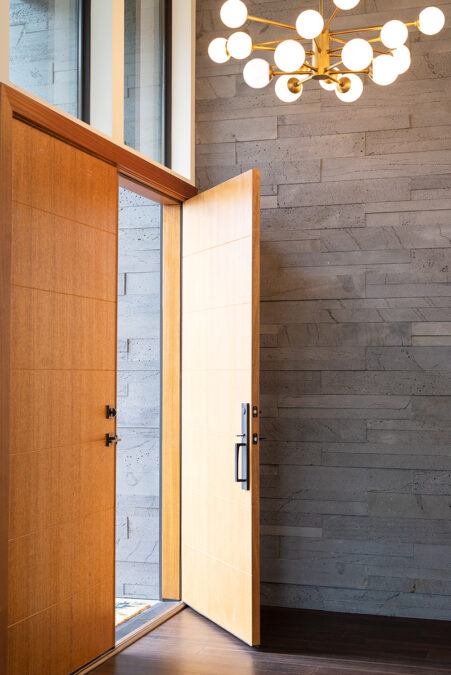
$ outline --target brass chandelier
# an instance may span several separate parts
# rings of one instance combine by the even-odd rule
[[[253,58],[246,63],[243,72],[244,79],[249,86],[257,89],[265,87],[276,76],[275,93],[283,102],[295,102],[301,95],[305,81],[316,79],[325,90],[334,91],[339,99],[345,102],[353,102],[359,98],[363,90],[361,75],[366,75],[378,85],[387,85],[392,83],[409,68],[411,61],[410,51],[406,44],[410,27],[415,27],[427,35],[434,35],[442,29],[445,19],[443,12],[437,7],[428,7],[422,10],[415,21],[404,23],[397,19],[389,21],[383,25],[332,31],[332,23],[338,12],[353,9],[360,0],[333,0],[335,8],[326,22],[324,18],[323,0],[320,0],[319,11],[308,9],[300,12],[294,26],[249,15],[245,3],[240,0],[226,0],[220,10],[221,19],[228,28],[236,30],[227,38],[217,37],[209,44],[208,51],[210,58],[217,63],[225,63],[231,58],[246,59],[255,51],[273,52],[275,65],[262,58]],[[280,27],[292,31],[293,36],[287,39],[254,44],[250,34],[238,29],[242,27],[247,20]],[[303,46],[302,40],[311,40],[311,50]],[[366,34],[367,39],[352,36]]]

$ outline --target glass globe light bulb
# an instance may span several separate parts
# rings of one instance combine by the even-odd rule
[[[342,58],[343,64],[350,70],[359,71],[368,67],[372,60],[373,56],[373,48],[366,40],[359,38],[355,38],[345,44],[342,50]]]
[[[228,27],[234,29],[241,27],[247,20],[248,13],[246,5],[240,0],[227,0],[222,6],[220,10],[220,16],[223,23]]]
[[[299,81],[297,77],[292,75],[283,75],[278,78],[276,82],[275,89],[276,94],[281,101],[289,103],[298,100],[301,96],[303,87],[300,84],[300,90],[296,93],[289,90],[288,84],[290,80],[297,80]]]
[[[329,80],[319,80],[319,83],[322,88],[327,91],[333,91],[335,90],[337,85],[335,81]],[[331,71],[332,73],[335,71]]]
[[[404,45],[392,50],[392,58],[394,59],[396,67],[398,74],[402,74],[406,72],[410,66],[411,62],[411,56],[410,51],[408,47]]]
[[[333,0],[335,6],[342,10],[348,10],[352,9],[358,5],[359,1],[360,0]]]
[[[305,51],[303,45],[294,40],[289,39],[280,43],[277,47],[274,54],[275,63],[280,70],[287,72],[292,72],[300,69],[304,62],[305,58]]]
[[[322,31],[324,26],[324,20],[320,13],[315,10],[308,9],[300,13],[296,21],[296,30],[301,37],[307,39],[313,39],[319,35]]]
[[[404,23],[398,20],[391,20],[384,24],[381,30],[380,37],[381,40],[384,45],[389,48],[398,48],[406,42],[408,35],[408,28]]]
[[[373,60],[371,77],[374,82],[379,85],[384,86],[391,84],[396,80],[398,73],[395,60],[393,56],[387,54],[383,54],[378,56]]]
[[[244,32],[239,31],[231,34],[227,41],[227,51],[229,55],[236,59],[245,59],[251,54],[252,50],[252,39],[248,34]]]
[[[227,51],[227,39],[219,37],[211,41],[208,48],[208,53],[210,57],[214,62],[219,63],[223,63],[227,62],[231,58]]]
[[[443,12],[439,8],[431,6],[424,9],[419,13],[418,24],[419,30],[423,33],[429,35],[433,35],[439,32],[444,27],[445,19]]]
[[[271,76],[270,73],[270,64],[265,60],[258,57],[247,62],[243,70],[243,76],[246,83],[249,86],[257,89],[265,87],[270,81]]]
[[[353,102],[357,100],[361,95],[363,90],[363,85],[362,81],[358,75],[351,73],[352,74],[347,74],[344,78],[340,78],[340,81],[347,78],[351,81],[351,85],[347,92],[340,92],[338,85],[336,85],[336,94],[339,99],[344,102]]]

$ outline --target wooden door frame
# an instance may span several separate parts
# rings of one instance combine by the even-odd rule
[[[7,672],[9,470],[10,359],[10,329],[12,181],[12,121],[18,119],[117,167],[118,185],[141,194],[163,205],[162,239],[163,243],[162,368],[162,443],[161,472],[162,476],[161,529],[162,548],[161,565],[162,598],[180,600],[180,329],[181,203],[197,194],[197,189],[193,184],[160,164],[150,160],[127,146],[113,142],[110,138],[82,122],[12,85],[0,81],[0,359],[0,672]]]

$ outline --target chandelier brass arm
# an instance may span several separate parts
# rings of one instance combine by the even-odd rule
[[[248,14],[247,19],[251,21],[262,23],[269,25],[281,27],[295,31],[296,31],[296,27],[291,25],[273,21],[271,20],[265,19],[258,17],[249,15]]]
[[[332,22],[335,17],[339,11],[340,11],[338,7],[336,7],[325,25],[323,31],[327,30],[329,26]]]
[[[275,93],[283,102],[293,102],[301,96],[304,83],[311,79],[317,80],[323,89],[335,92],[338,98],[345,102],[352,102],[359,98],[363,90],[362,75],[367,75],[374,83],[385,86],[392,83],[410,67],[411,57],[410,51],[406,44],[410,28],[414,27],[426,35],[434,35],[442,29],[445,19],[442,11],[436,7],[428,7],[420,12],[416,20],[405,22],[395,19],[381,25],[336,30],[332,30],[332,24],[339,11],[346,11],[354,8],[360,0],[333,0],[334,6],[326,22],[324,16],[324,0],[319,0],[319,11],[312,9],[303,10],[298,16],[294,25],[250,15],[243,0],[227,0],[221,5],[220,15],[224,24],[235,31],[227,38],[220,37],[213,39],[208,48],[210,57],[218,63],[224,63],[231,58],[246,59],[255,51],[274,53],[274,67],[265,58],[253,58],[246,63],[243,72],[246,83],[253,88],[263,88],[276,77]],[[254,43],[250,35],[242,30],[238,31],[247,21],[256,22],[289,30],[293,34],[288,38]],[[302,42],[310,40],[311,49],[306,49]],[[331,42],[339,45],[331,48]]]
[[[334,31],[330,33],[331,36],[360,33],[364,32],[377,31],[381,31],[384,26],[380,25],[381,26],[375,26],[349,29],[345,30]],[[403,24],[407,27],[416,26],[418,27],[418,21],[413,21],[411,22],[406,22]]]

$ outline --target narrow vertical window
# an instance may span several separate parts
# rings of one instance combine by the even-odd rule
[[[79,75],[79,0],[10,0],[10,77],[11,81],[35,95],[73,115],[78,117],[79,109],[78,79]]]
[[[124,115],[124,143],[157,161],[163,162],[163,54],[164,50],[163,29],[163,0],[125,0],[125,38],[124,42],[125,58],[124,68],[125,84]]]

